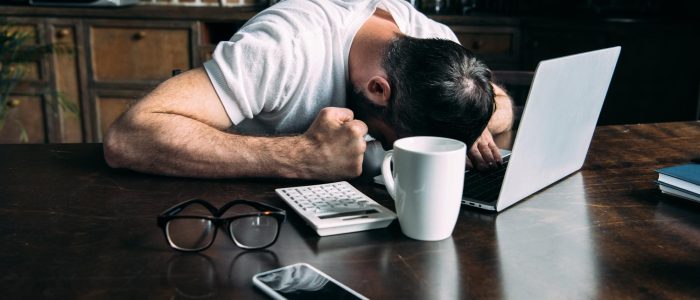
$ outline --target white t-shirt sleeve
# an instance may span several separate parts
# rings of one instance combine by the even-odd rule
[[[380,8],[388,9],[402,32],[409,36],[417,38],[438,38],[450,40],[459,43],[459,41],[453,31],[447,26],[431,19],[411,6],[411,5],[408,1],[398,0],[389,0],[381,3]]]
[[[212,60],[205,62],[204,66],[215,89],[231,121],[236,125],[245,119],[250,119],[263,112],[273,112],[282,108],[289,98],[290,82],[296,82],[298,76],[304,72],[302,64],[296,62],[295,56],[300,52],[295,50],[295,33],[284,30],[288,26],[284,19],[273,13],[257,17],[256,22],[252,22],[234,35],[229,41],[219,43],[212,56]]]

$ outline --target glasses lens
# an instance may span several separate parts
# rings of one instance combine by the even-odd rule
[[[250,216],[237,219],[231,222],[229,229],[229,231],[235,242],[240,246],[248,248],[260,248],[268,246],[274,242],[279,229],[279,225],[277,219],[271,216],[264,215],[260,216]]]
[[[175,248],[182,250],[199,250],[208,246],[213,240],[216,228],[210,220],[202,218],[177,218],[169,221],[166,225],[166,230],[169,242]]]

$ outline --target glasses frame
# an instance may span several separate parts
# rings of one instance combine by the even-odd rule
[[[167,243],[173,249],[184,252],[198,252],[208,249],[215,241],[218,230],[215,230],[210,242],[205,246],[195,249],[180,248],[172,243],[167,231],[167,225],[171,220],[178,219],[207,219],[218,229],[222,229],[226,231],[228,236],[237,247],[247,250],[252,250],[263,249],[275,243],[278,239],[282,224],[286,218],[286,214],[285,210],[259,202],[240,199],[233,200],[226,203],[219,209],[205,200],[195,198],[180,203],[166,210],[157,217],[157,224],[163,231]],[[252,247],[244,245],[237,241],[229,229],[231,222],[242,218],[253,217],[270,216],[275,218],[278,223],[277,231],[273,240],[269,243],[263,246],[257,247]],[[260,211],[256,213],[241,214],[225,218],[220,217],[230,208],[241,204],[249,205]],[[211,216],[199,215],[177,215],[182,211],[189,206],[195,204],[203,205],[211,214]]]

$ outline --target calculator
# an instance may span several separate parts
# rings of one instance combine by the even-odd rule
[[[387,227],[396,217],[395,213],[379,204],[345,181],[331,183],[275,189],[276,193],[289,205],[316,231],[319,236],[326,236]]]

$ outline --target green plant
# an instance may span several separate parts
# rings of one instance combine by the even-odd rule
[[[5,19],[0,19],[0,132],[3,128],[10,112],[21,104],[21,101],[16,98],[12,97],[14,91],[18,84],[23,80],[26,73],[28,64],[39,60],[45,55],[53,53],[58,54],[68,54],[72,53],[72,48],[68,46],[60,44],[37,44],[30,42],[37,39],[33,34],[20,30],[10,24]],[[47,98],[47,104],[56,115],[59,108],[72,114],[77,114],[80,110],[74,103],[67,101],[61,92],[55,92]],[[14,121],[17,122],[21,131],[19,138],[22,143],[28,141],[27,133],[23,125],[18,121]]]

